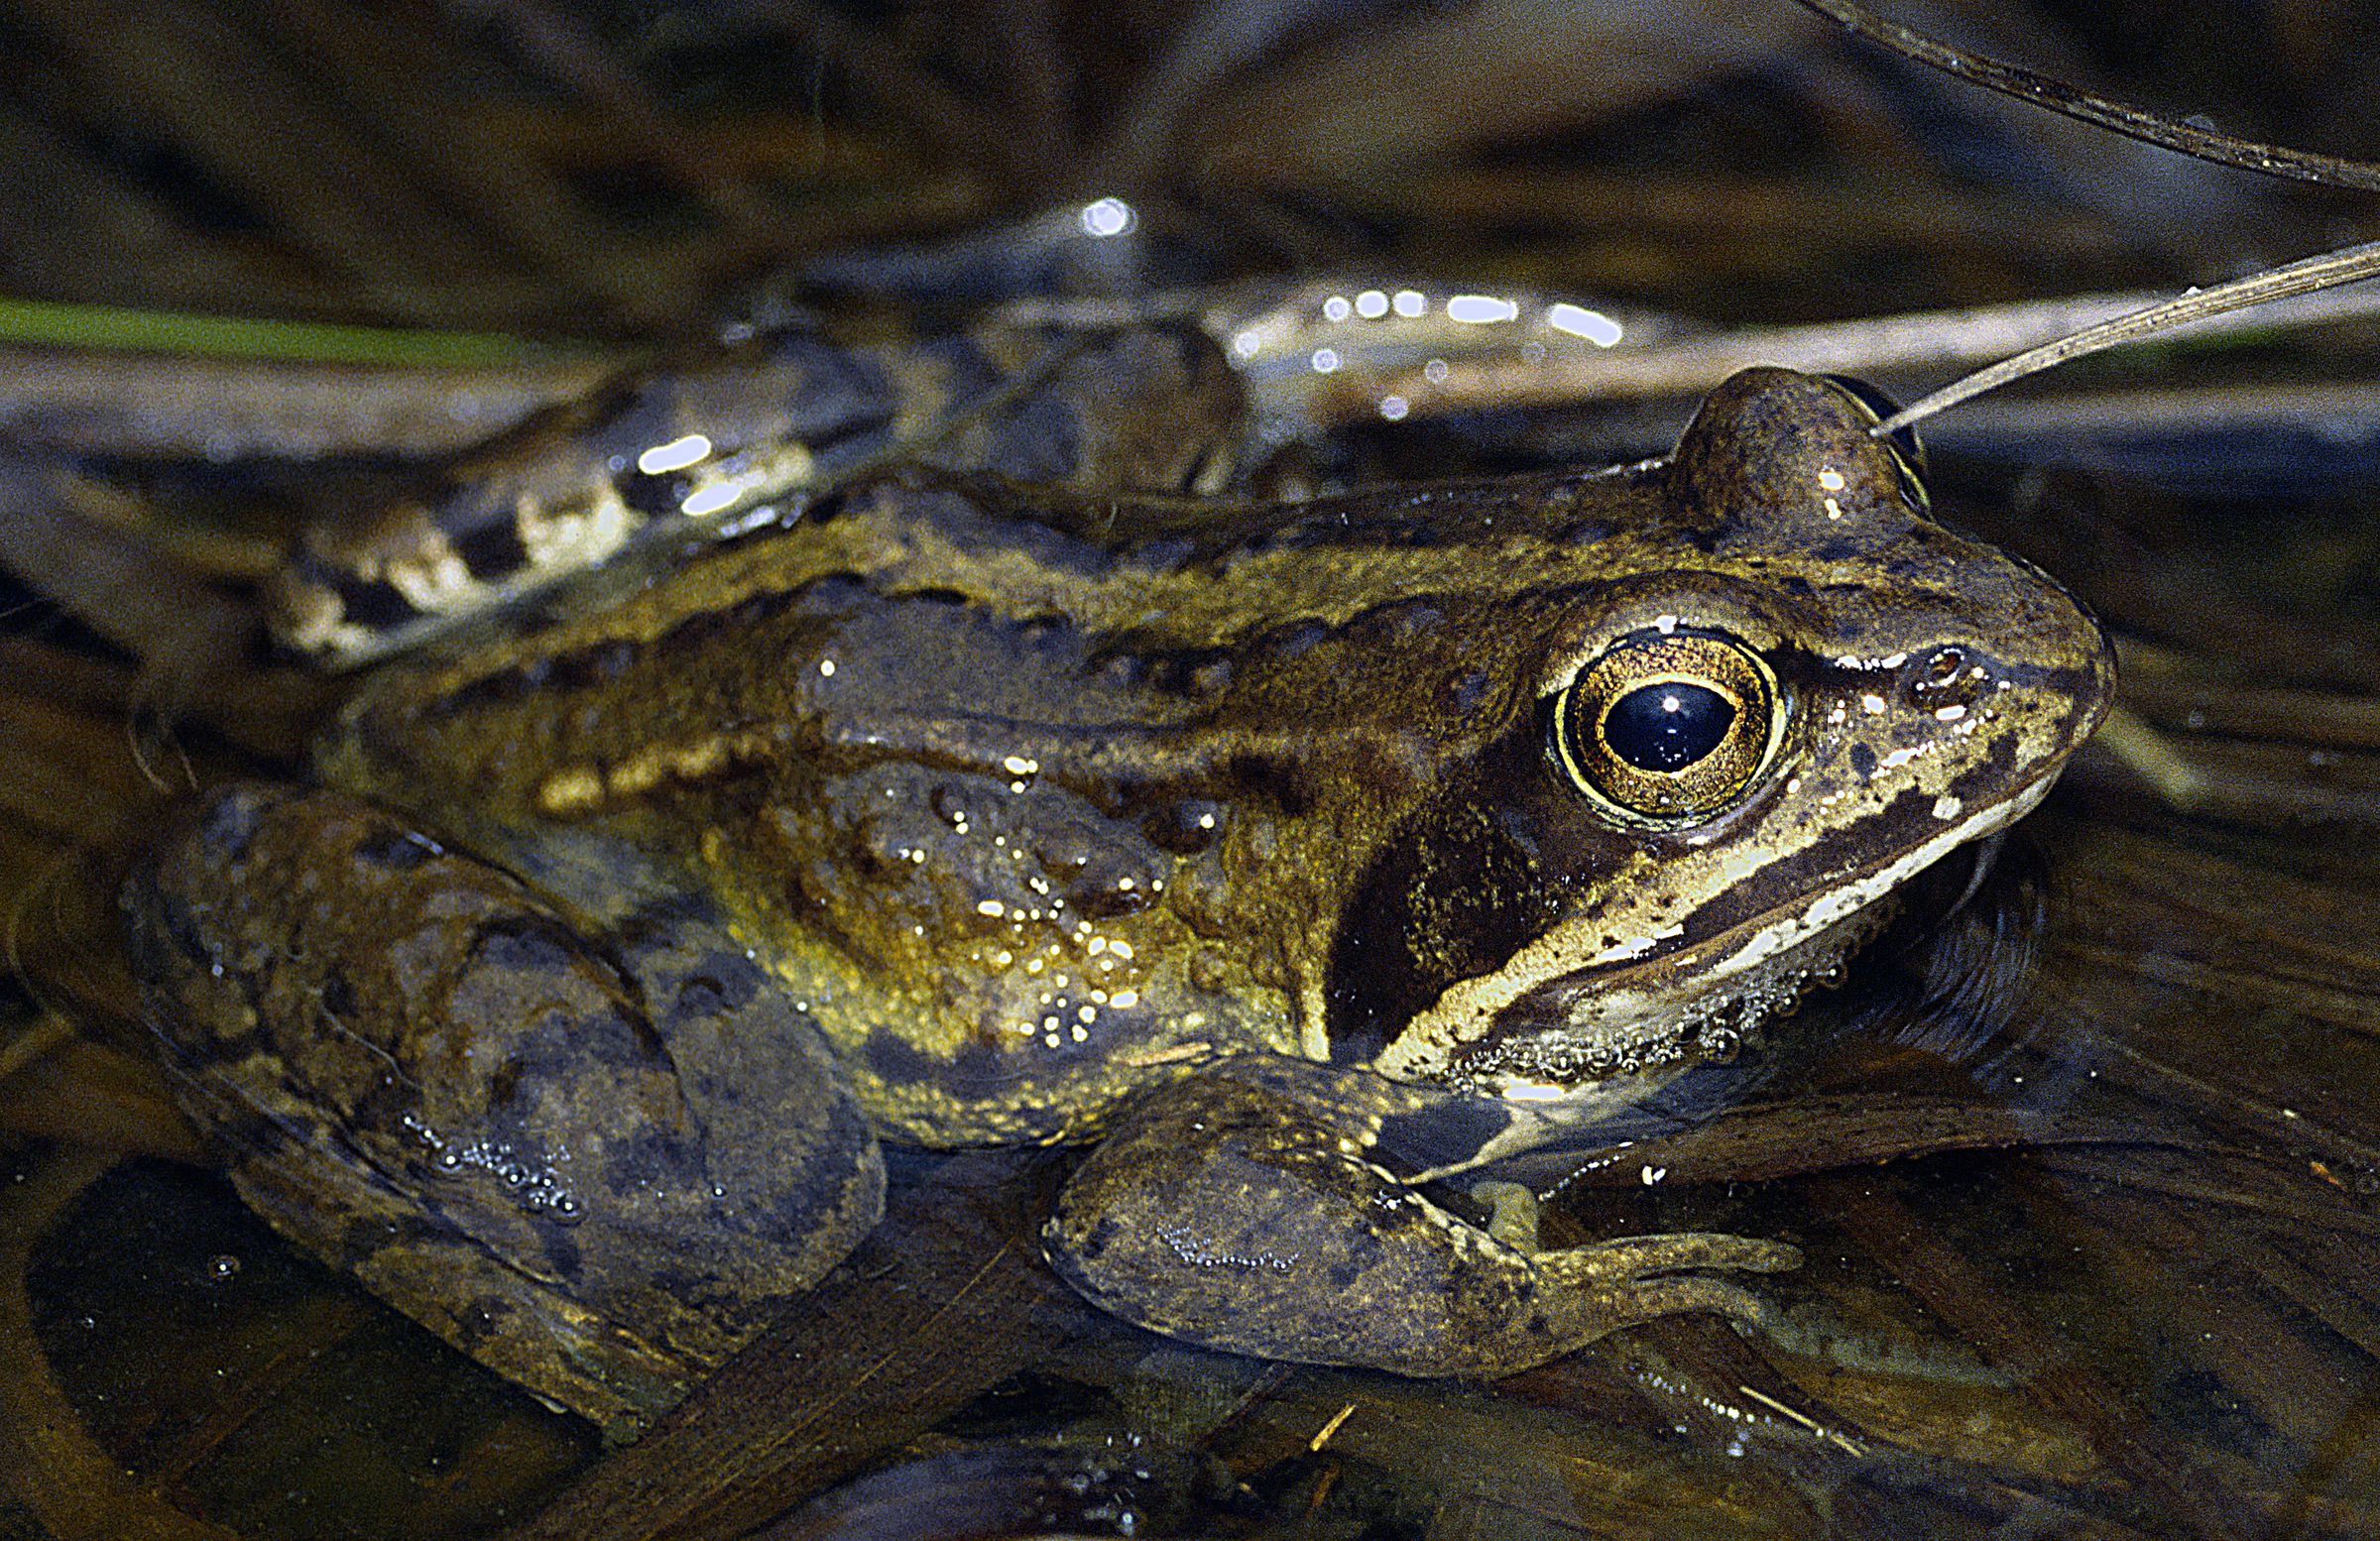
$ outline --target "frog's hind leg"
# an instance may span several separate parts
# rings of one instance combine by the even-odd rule
[[[1679,1312],[1709,1311],[1756,1323],[1765,1312],[1756,1295],[1706,1270],[1778,1271],[1800,1260],[1789,1245],[1705,1233],[1624,1238],[1574,1249],[1536,1250],[1533,1213],[1515,1216],[1501,1191],[1490,1227],[1474,1227],[1389,1172],[1376,1142],[1383,1125],[1448,1099],[1356,1069],[1250,1057],[1159,1092],[1109,1136],[1070,1181],[1044,1239],[1054,1266],[1092,1302],[1141,1325],[1215,1348],[1299,1362],[1366,1365],[1418,1375],[1500,1375],[1550,1360],[1617,1329]]]
[[[634,937],[592,937],[568,910],[503,870],[444,848],[375,806],[340,795],[242,783],[218,790],[163,835],[153,864],[123,893],[134,959],[178,1097],[224,1145],[241,1194],[281,1230],[501,1373],[601,1422],[650,1418],[756,1332],[773,1302],[817,1280],[872,1227],[882,1208],[882,1160],[811,1023],[766,989],[745,957],[699,946],[658,920]]]

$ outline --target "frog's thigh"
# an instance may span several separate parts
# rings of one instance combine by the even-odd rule
[[[280,1229],[499,1371],[599,1420],[657,1411],[758,1330],[770,1302],[810,1284],[847,1252],[881,1213],[883,1174],[876,1146],[811,1024],[766,989],[743,956],[704,951],[656,927],[618,948],[580,934],[564,911],[499,868],[445,850],[374,806],[340,795],[242,783],[214,792],[162,837],[153,866],[127,884],[124,900],[135,963],[178,1098],[225,1144],[242,1195]]]
[[[1143,1326],[1220,1349],[1309,1363],[1368,1365],[1416,1375],[1504,1374],[1556,1357],[1617,1329],[1681,1311],[1711,1311],[1756,1321],[1763,1308],[1745,1289],[1687,1269],[1786,1269],[1799,1261],[1794,1248],[1772,1242],[1700,1234],[1630,1238],[1543,1253],[1506,1245],[1428,1200],[1375,1163],[1368,1136],[1380,1118],[1411,1112],[1416,1093],[1364,1072],[1288,1061],[1240,1062],[1167,1088],[1117,1128],[1071,1179],[1045,1238],[1053,1263],[1091,1301]]]

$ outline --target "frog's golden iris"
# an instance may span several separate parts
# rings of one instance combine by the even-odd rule
[[[1751,788],[1781,741],[1786,709],[1772,672],[1756,652],[1730,638],[1715,635],[1655,632],[1624,638],[1589,663],[1554,697],[1551,738],[1556,759],[1572,783],[1618,824],[1666,828],[1702,822],[1731,807]]]

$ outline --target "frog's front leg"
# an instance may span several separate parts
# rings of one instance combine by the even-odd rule
[[[1800,1254],[1784,1244],[1713,1234],[1630,1237],[1571,1249],[1536,1251],[1514,1216],[1495,1226],[1514,1245],[1455,1216],[1385,1169],[1376,1141],[1383,1125],[1449,1099],[1357,1069],[1253,1057],[1229,1063],[1156,1094],[1118,1126],[1070,1180],[1044,1238],[1053,1264],[1089,1300],[1139,1325],[1215,1348],[1306,1363],[1365,1365],[1417,1375],[1500,1375],[1553,1359],[1619,1328],[1682,1312],[1709,1311],[1756,1323],[1764,1308],[1748,1290],[1695,1270],[1793,1268]]]
[[[498,867],[451,851],[373,805],[340,794],[241,783],[216,791],[169,830],[123,894],[134,960],[177,1097],[221,1143],[242,1196],[286,1234],[506,1376],[601,1421],[651,1416],[750,1337],[774,1301],[813,1282],[846,1253],[882,1212],[883,1170],[874,1141],[810,1022],[770,991],[743,953],[706,944],[697,917],[652,915],[612,936]]]

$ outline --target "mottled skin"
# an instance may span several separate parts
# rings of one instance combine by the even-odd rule
[[[1105,1138],[1068,1187],[1047,1237],[1057,1268],[1091,1299],[1132,1320],[1219,1348],[1426,1373],[1503,1373],[1674,1310],[1757,1311],[1740,1288],[1692,1270],[1790,1266],[1790,1247],[1724,1237],[1631,1238],[1557,1253],[1466,1224],[1409,1182],[1568,1133],[1737,1037],[1861,935],[1873,901],[1928,861],[2028,809],[2106,705],[2111,662],[2096,626],[2040,573],[1928,522],[1907,469],[1841,390],[1784,370],[1751,370],[1714,393],[1668,461],[1276,505],[1084,495],[915,468],[854,482],[785,528],[614,571],[374,675],[323,742],[314,793],[231,788],[175,834],[126,903],[171,1062],[199,1115],[232,1132],[242,1186],[277,1222],[505,1372],[599,1416],[650,1409],[746,1332],[754,1301],[805,1287],[876,1219],[875,1137],[937,1145]],[[1680,632],[1733,639],[1777,681],[1762,767],[1737,797],[1689,821],[1630,819],[1575,785],[1549,745],[1550,700],[1618,641]],[[391,875],[387,851],[418,829],[439,854]]]

